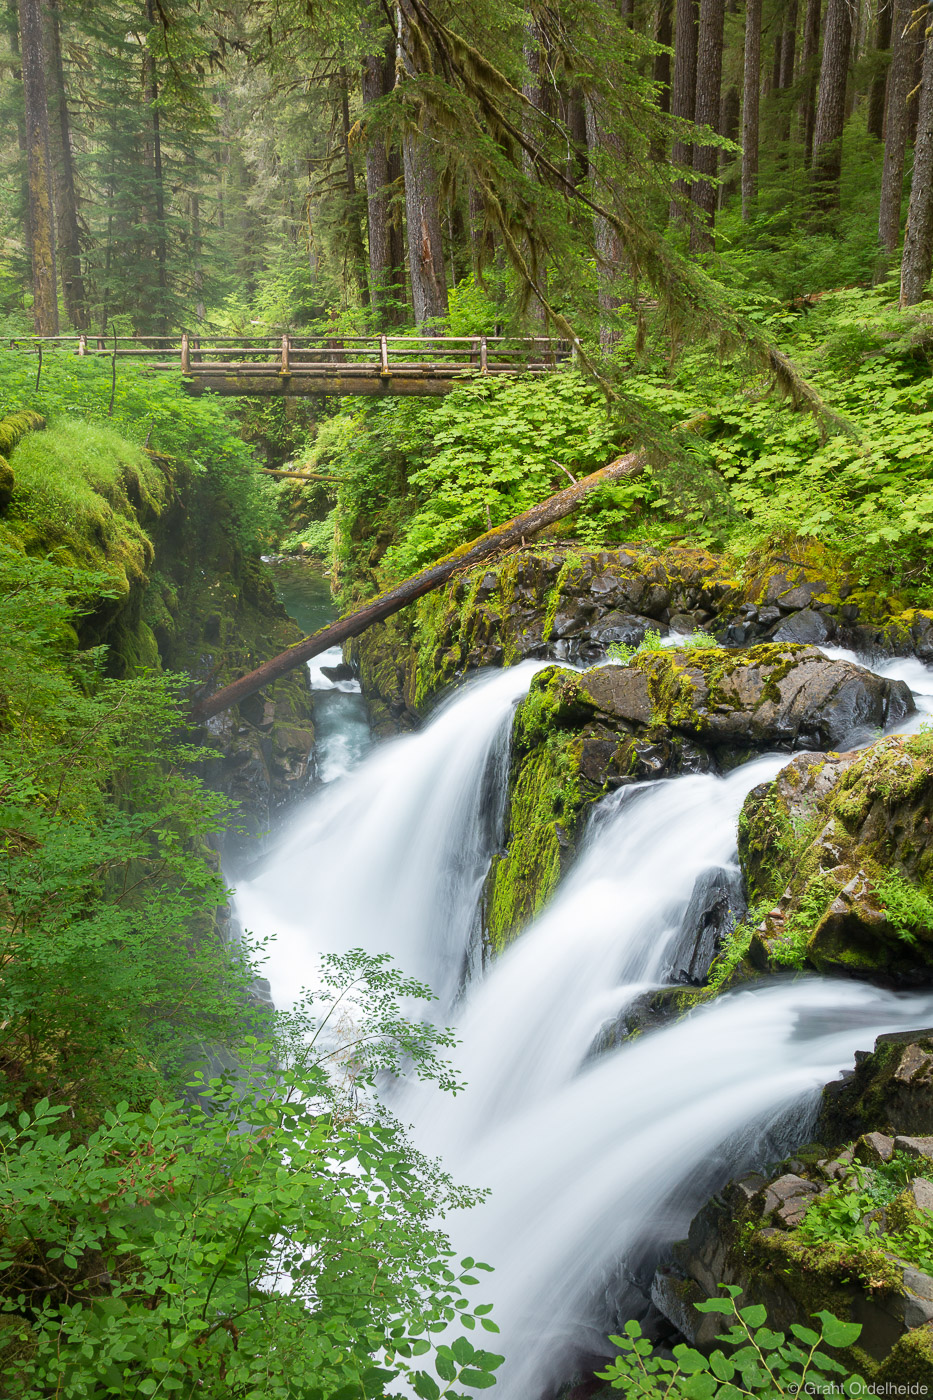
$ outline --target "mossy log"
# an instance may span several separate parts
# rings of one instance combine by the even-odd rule
[[[586,494],[595,487],[638,474],[648,465],[648,456],[643,452],[634,452],[620,457],[517,517],[487,532],[328,626],[320,630],[221,690],[197,700],[192,707],[192,719],[202,722],[223,711],[316,655],[357,635],[442,585],[458,570],[469,568],[489,556],[523,543],[525,539],[570,514]]]

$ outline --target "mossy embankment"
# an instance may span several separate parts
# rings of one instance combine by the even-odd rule
[[[103,670],[114,678],[167,670],[187,673],[195,686],[218,687],[289,645],[300,634],[278,603],[259,559],[259,544],[244,528],[245,465],[216,470],[142,447],[105,424],[60,417],[47,426],[37,414],[28,422],[21,413],[7,420],[6,503],[0,514],[0,544],[11,551],[48,559],[89,578],[88,602],[73,622],[77,648],[104,647]],[[242,805],[240,830],[227,836],[226,855],[234,858],[248,852],[255,836],[267,830],[292,791],[300,792],[308,776],[313,726],[307,677],[299,670],[215,723],[206,739],[222,756],[203,769],[206,779]]]

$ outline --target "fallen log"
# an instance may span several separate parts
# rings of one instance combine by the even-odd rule
[[[635,452],[620,457],[517,517],[487,532],[333,623],[305,638],[251,672],[213,694],[195,701],[190,715],[195,722],[202,722],[236,704],[265,685],[324,651],[357,635],[443,584],[457,571],[467,568],[500,551],[523,543],[527,537],[570,514],[584,496],[595,487],[640,473],[649,464],[646,452]]]

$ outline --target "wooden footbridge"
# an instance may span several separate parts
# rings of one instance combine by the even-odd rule
[[[108,358],[114,362],[133,359],[154,371],[180,374],[188,392],[196,396],[207,390],[227,396],[406,395],[432,396],[445,394],[476,376],[500,377],[547,374],[574,357],[571,342],[543,337],[398,335],[354,336],[339,334],[326,337],[289,332],[278,334],[258,333],[248,340],[180,334],[160,337],[129,336],[105,338],[91,335],[15,338],[9,348],[37,355],[40,360],[49,351]]]

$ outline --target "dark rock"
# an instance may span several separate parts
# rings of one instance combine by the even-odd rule
[[[647,676],[632,667],[614,666],[604,666],[585,673],[580,682],[581,696],[595,706],[597,710],[625,723],[647,726],[652,720],[652,707]]]
[[[855,1159],[866,1165],[874,1165],[890,1161],[894,1154],[895,1148],[894,1138],[878,1132],[873,1132],[860,1136],[855,1148]]]
[[[793,642],[820,646],[830,640],[834,634],[835,629],[831,619],[818,612],[808,609],[804,609],[787,618],[773,633],[774,640],[780,642]]]
[[[343,661],[335,666],[321,666],[320,670],[322,675],[331,681],[336,683],[354,680],[354,674],[353,667]]]
[[[669,965],[662,974],[666,980],[695,985],[702,985],[721,946],[745,911],[740,873],[717,868],[699,877],[682,923],[680,935],[671,956]]]

